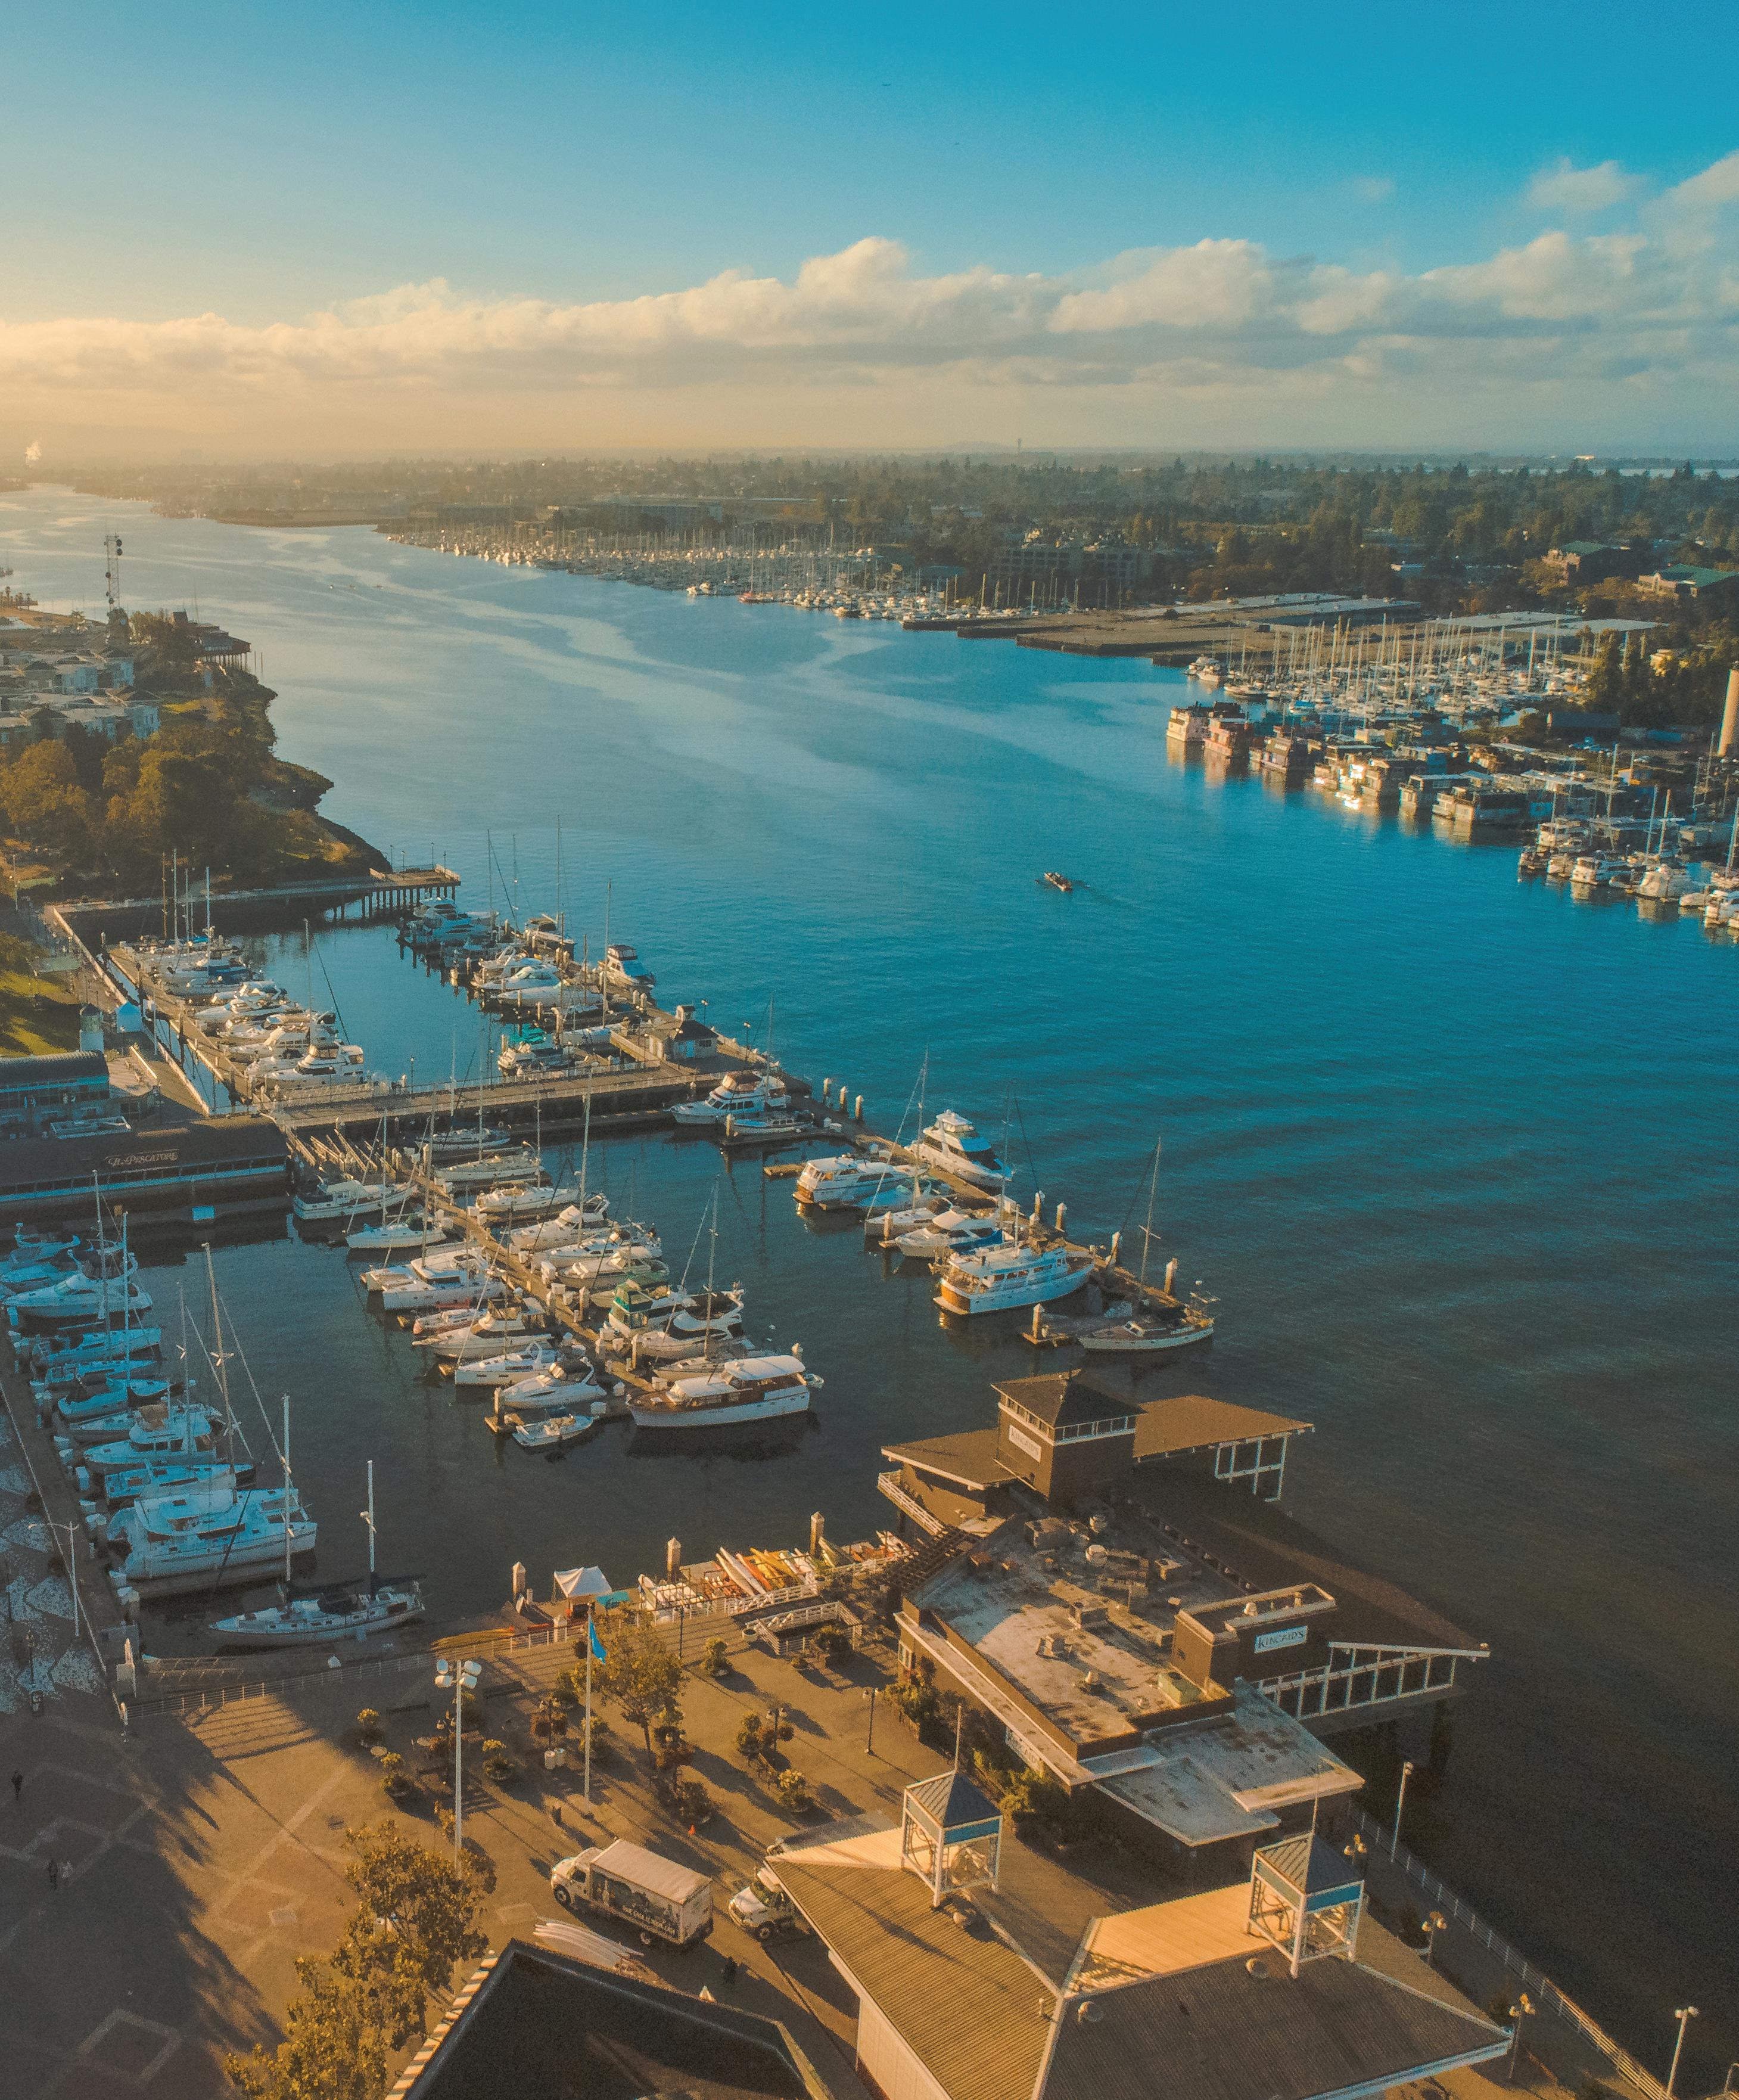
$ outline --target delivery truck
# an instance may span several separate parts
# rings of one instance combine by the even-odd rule
[[[624,1839],[602,1847],[592,1847],[557,1863],[551,1870],[551,1887],[557,1902],[569,1910],[588,1909],[620,1921],[636,1930],[645,1944],[657,1939],[684,1948],[711,1935],[713,1926],[711,1879]]]

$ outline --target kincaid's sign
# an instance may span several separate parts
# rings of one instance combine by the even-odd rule
[[[1259,1654],[1302,1644],[1307,1640],[1310,1629],[1307,1626],[1301,1625],[1257,1634],[1253,1643],[1254,1652]]]

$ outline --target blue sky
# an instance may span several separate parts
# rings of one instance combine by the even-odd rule
[[[1178,440],[1199,425],[1203,442],[1353,442],[1361,383],[1385,432],[1413,414],[1455,443],[1495,412],[1471,356],[1407,396],[1398,344],[1416,338],[1415,316],[1368,293],[1354,328],[1305,325],[1354,361],[1319,387],[1326,360],[1262,352],[1254,393],[1237,346],[1277,294],[1245,295],[1213,339],[1175,339],[1188,315],[1142,309],[1108,360],[1046,316],[938,338],[927,293],[900,324],[928,338],[840,353],[839,317],[779,345],[733,333],[729,355],[654,354],[601,312],[612,303],[694,291],[726,271],[791,286],[804,263],[872,240],[899,244],[902,282],[950,285],[962,273],[1079,289],[1138,272],[1138,257],[1237,244],[1286,271],[1294,309],[1305,259],[1367,285],[1483,266],[1556,232],[1610,276],[1627,238],[1683,258],[1684,240],[1661,231],[1659,200],[1739,148],[1729,95],[1739,23],[1717,10],[1675,27],[1617,6],[1506,6],[927,9],[192,6],[10,10],[0,181],[11,204],[0,282],[0,444],[35,421],[63,445],[81,428],[235,446],[242,440],[389,443],[697,440],[888,442]],[[1694,298],[1697,347],[1666,351],[1583,306],[1524,316],[1533,336],[1571,326],[1584,387],[1553,404],[1530,369],[1495,415],[1506,444],[1538,423],[1540,443],[1719,443],[1729,420],[1724,218]],[[487,356],[400,298],[395,364],[376,338],[342,366],[261,344],[260,333],[414,285],[441,307],[492,316],[533,302],[589,318],[535,346]],[[220,355],[187,326],[209,314],[231,329]],[[103,338],[68,330],[95,320],[134,324]]]

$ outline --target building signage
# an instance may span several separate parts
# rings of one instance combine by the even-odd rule
[[[1038,1442],[1010,1424],[1005,1424],[1006,1433],[1011,1442],[1036,1459],[1042,1459],[1044,1454],[1043,1448]]]
[[[1254,1652],[1260,1654],[1302,1644],[1307,1640],[1310,1629],[1305,1624],[1260,1633],[1254,1637]]]

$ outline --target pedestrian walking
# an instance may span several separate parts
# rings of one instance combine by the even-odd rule
[[[15,1804],[20,1804],[22,1788],[24,1782],[24,1776],[21,1770],[15,1769],[10,1777],[15,1796]]]
[[[58,1890],[59,1877],[59,1865],[58,1861],[51,1858],[47,1864],[47,1872],[51,1890]]]

